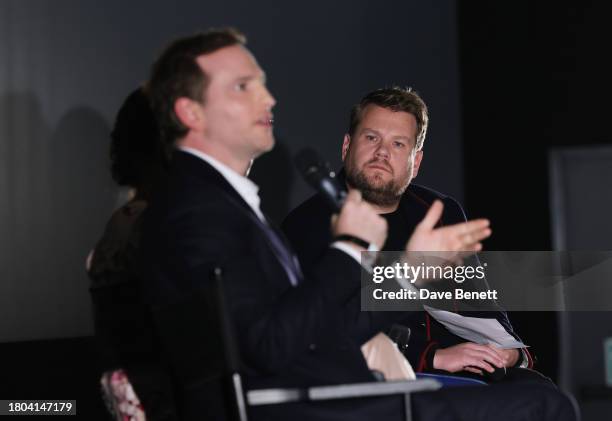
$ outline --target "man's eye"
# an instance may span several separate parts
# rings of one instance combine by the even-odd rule
[[[402,148],[405,147],[405,144],[401,142],[394,142],[394,146],[398,148]]]
[[[372,141],[376,140],[376,136],[372,135],[367,135],[365,136],[367,140]]]
[[[237,83],[235,86],[235,90],[238,91],[246,91],[247,87],[247,83],[245,82],[240,82],[242,83]]]

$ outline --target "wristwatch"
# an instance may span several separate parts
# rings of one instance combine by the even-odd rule
[[[358,237],[352,235],[346,234],[342,234],[334,237],[333,242],[338,241],[346,241],[351,242],[356,245],[365,249],[369,252],[376,252],[380,250],[374,243],[370,243]]]

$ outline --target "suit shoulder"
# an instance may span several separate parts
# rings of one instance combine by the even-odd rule
[[[162,190],[158,191],[146,213],[144,220],[148,231],[161,232],[171,231],[184,225],[190,225],[199,229],[217,232],[234,228],[242,227],[249,222],[243,214],[239,206],[229,200],[217,186],[197,179],[175,181],[171,180]]]

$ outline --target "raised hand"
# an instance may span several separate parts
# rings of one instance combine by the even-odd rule
[[[406,251],[413,252],[417,251],[428,252],[446,252],[449,260],[455,256],[467,254],[476,252],[482,249],[481,241],[491,235],[491,230],[489,227],[489,221],[485,219],[478,219],[439,228],[434,228],[441,216],[444,206],[441,201],[436,200],[432,205],[424,218],[416,227],[406,246]]]
[[[353,189],[348,193],[344,204],[339,215],[332,216],[332,232],[334,236],[343,235],[350,235],[361,239],[367,242],[375,245],[380,249],[386,240],[387,232],[387,223],[385,219],[379,216],[371,205],[362,200],[361,194],[359,190]],[[349,243],[353,246],[355,244]]]

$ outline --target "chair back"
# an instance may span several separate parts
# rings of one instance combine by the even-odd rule
[[[244,409],[244,395],[239,374],[240,362],[229,312],[224,292],[221,268],[217,267],[210,273],[210,278],[198,291],[192,291],[166,305],[153,308],[153,316],[164,354],[172,367],[175,383],[177,403],[181,418],[187,420],[193,419],[230,420],[246,421],[246,413]]]

